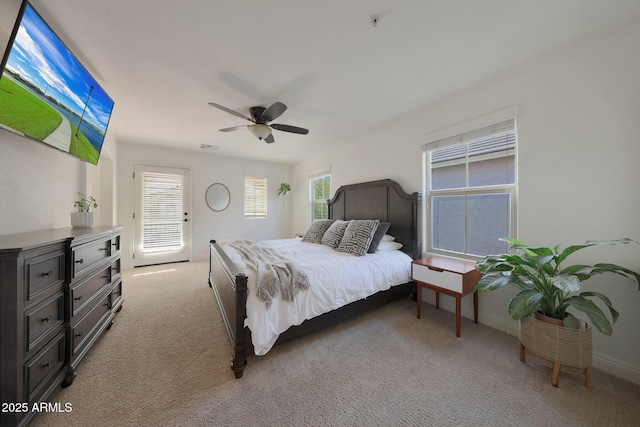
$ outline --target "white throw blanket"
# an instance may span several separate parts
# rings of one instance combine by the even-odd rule
[[[308,275],[291,260],[283,257],[276,251],[256,241],[246,240],[237,240],[227,243],[243,254],[246,264],[256,273],[256,294],[259,299],[266,303],[268,309],[271,305],[272,299],[279,293],[282,299],[286,301],[293,301],[299,290],[311,288]]]

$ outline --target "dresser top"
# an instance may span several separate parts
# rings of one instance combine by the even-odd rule
[[[42,230],[38,231],[0,236],[0,252],[13,252],[17,250],[25,250],[45,244],[53,244],[76,239],[85,240],[101,234],[107,234],[121,229],[121,226],[95,226],[93,227],[72,227]]]

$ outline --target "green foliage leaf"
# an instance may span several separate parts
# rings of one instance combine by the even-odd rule
[[[558,274],[576,275],[581,281],[586,280],[592,276],[594,267],[586,265],[572,265],[561,270]]]
[[[612,325],[598,306],[592,301],[580,296],[572,296],[566,300],[569,305],[574,308],[585,313],[589,318],[592,324],[597,330],[606,335],[611,335],[612,331]]]
[[[615,324],[619,316],[619,314],[613,307],[611,302],[608,297],[603,294],[597,292],[587,291],[580,294],[581,297],[594,297],[598,298],[603,301],[608,308],[612,317],[613,324]]]
[[[591,240],[584,243],[586,245],[592,246],[595,245],[609,245],[624,244],[635,243],[640,244],[640,242],[638,242],[632,239],[628,238],[620,238],[622,239],[606,240]]]
[[[508,306],[508,310],[509,314],[513,319],[518,320],[539,310],[539,302],[544,296],[542,292],[533,289],[531,290],[526,290],[522,291],[509,301]]]
[[[532,252],[541,258],[551,257],[551,259],[554,255],[553,251],[549,248],[545,247],[540,247],[538,248],[528,248],[528,250]]]
[[[476,267],[480,272],[485,273],[499,271],[509,271],[513,269],[513,265],[501,258],[491,259],[487,259],[480,261],[476,263]]]
[[[475,286],[475,290],[479,292],[490,290],[494,290],[504,286],[510,282],[510,275],[500,272],[484,275]]]
[[[599,245],[613,245],[620,244],[639,243],[629,238],[621,238],[623,239],[607,240],[593,240],[587,241],[581,245],[576,245],[568,247],[559,255],[557,260],[558,264],[565,260],[568,256],[575,252],[584,248]]]
[[[557,288],[565,292],[575,292],[581,289],[582,283],[576,275],[564,274],[560,274],[552,278],[551,283]]]
[[[517,239],[508,237],[506,238],[502,238],[498,240],[504,241],[510,244],[510,248],[513,249],[518,249],[527,248],[530,246],[525,243]]]
[[[563,320],[563,327],[571,329],[578,329],[579,327],[579,322],[577,318],[572,315],[567,315]]]
[[[556,258],[556,262],[558,265],[562,263],[568,256],[579,250],[580,250],[593,245],[584,244],[582,245],[576,245],[565,248]]]
[[[597,273],[610,272],[618,274],[630,280],[634,281],[639,284],[638,291],[640,291],[640,274],[628,269],[614,264],[606,263],[599,263],[594,265],[594,268],[600,270],[593,273]]]

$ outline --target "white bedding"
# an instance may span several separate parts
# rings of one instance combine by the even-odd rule
[[[247,318],[244,323],[251,331],[255,355],[264,355],[271,349],[279,335],[290,327],[299,324],[306,320],[367,297],[377,292],[410,281],[411,257],[399,250],[393,251],[378,252],[360,257],[336,251],[326,245],[304,242],[299,239],[280,239],[260,242],[287,256],[295,259],[299,267],[308,273],[311,289],[300,291],[293,302],[284,301],[278,296],[274,298],[271,307],[267,309],[266,304],[258,299],[255,292],[256,275],[246,264],[238,251],[227,245],[221,245],[231,260],[248,275]]]

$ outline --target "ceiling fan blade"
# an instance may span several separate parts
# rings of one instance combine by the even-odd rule
[[[287,109],[286,105],[282,103],[277,101],[269,107],[262,113],[261,117],[265,122],[269,122],[275,119],[281,115]]]
[[[237,130],[245,128],[250,125],[244,125],[240,126],[237,126],[220,129],[219,130],[219,131],[224,132],[228,132]]]
[[[267,143],[271,143],[275,142],[275,140],[273,136],[273,134],[269,134],[265,139],[264,137],[264,141]]]
[[[226,112],[236,116],[247,120],[252,122],[254,121],[250,118],[236,111],[230,109],[221,105],[211,102],[209,102],[208,105],[222,110]]]
[[[289,125],[283,124],[270,124],[271,127],[278,130],[293,133],[299,134],[303,134],[305,135],[309,133],[309,130],[304,128]]]

